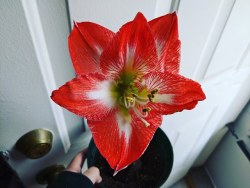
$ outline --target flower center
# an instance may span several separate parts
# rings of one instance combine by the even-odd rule
[[[148,102],[153,102],[154,100],[154,96],[158,91],[158,89],[154,89],[153,91],[149,92],[146,88],[141,91],[137,88],[135,83],[137,82],[136,77],[135,79],[135,74],[129,73],[123,73],[118,81],[115,82],[113,89],[113,93],[119,107],[121,111],[125,116],[129,115],[129,110],[133,110],[136,115],[145,125],[147,127],[150,125],[145,119],[148,115],[151,109],[150,108],[146,106]]]

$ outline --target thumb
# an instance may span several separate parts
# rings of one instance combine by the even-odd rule
[[[102,179],[100,175],[100,172],[98,168],[93,166],[94,167],[91,167],[83,173],[83,174],[91,180],[93,184],[98,183],[99,183],[103,180]]]

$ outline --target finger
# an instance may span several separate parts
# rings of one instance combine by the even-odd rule
[[[80,173],[84,162],[86,158],[87,148],[77,154],[72,160],[67,167],[66,170],[69,171]]]
[[[101,178],[99,169],[96,167],[90,167],[90,168],[83,173],[83,174],[89,178],[92,182],[93,184],[98,183],[100,183],[102,180],[102,178]]]
[[[101,183],[102,179],[102,178],[103,177],[99,176],[96,182],[97,183]]]

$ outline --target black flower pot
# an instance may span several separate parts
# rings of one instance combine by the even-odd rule
[[[136,161],[130,165],[125,169],[120,171],[117,175],[113,176],[114,172],[110,167],[106,160],[102,156],[98,150],[92,138],[90,142],[87,157],[87,161],[88,167],[94,166],[99,167],[102,178],[102,182],[95,186],[101,188],[144,188],[157,188],[161,186],[167,179],[172,169],[173,163],[173,153],[172,146],[168,138],[164,132],[159,128],[158,128],[153,138],[144,154]]]

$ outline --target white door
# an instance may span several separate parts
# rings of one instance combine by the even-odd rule
[[[182,112],[165,118],[166,127],[165,131],[175,135],[174,142],[175,161],[173,171],[169,180],[165,185],[169,185],[176,180],[186,174],[192,165],[201,165],[206,159],[209,153],[199,157],[199,155],[210,139],[221,129],[228,123],[234,121],[244,106],[250,98],[250,34],[250,24],[248,19],[250,16],[250,2],[246,0],[222,0],[206,1],[191,0],[187,1],[181,1],[178,11],[180,20],[180,36],[182,40],[182,59],[181,70],[183,74],[200,82],[202,85],[207,97],[205,101],[200,103],[195,110]],[[214,146],[206,146],[212,148]]]
[[[207,96],[206,100],[199,103],[196,109],[165,117],[162,127],[169,137],[174,147],[174,166],[170,177],[163,187],[167,187],[185,175],[190,168],[198,158],[197,164],[202,163],[206,157],[197,158],[210,138],[227,123],[235,119],[250,97],[250,48],[250,25],[247,20],[250,16],[250,2],[246,0],[188,0],[184,1],[172,0],[151,0],[139,1],[129,0],[125,1],[121,0],[68,0],[70,16],[70,21],[68,21],[67,4],[62,0],[44,1],[39,0],[31,1],[23,0],[19,1],[12,0],[8,1],[0,1],[0,129],[0,150],[10,150],[10,164],[15,168],[27,187],[44,187],[37,184],[34,179],[37,172],[47,166],[58,163],[66,164],[77,151],[87,145],[90,134],[83,132],[82,120],[51,102],[49,97],[52,90],[74,77],[74,72],[71,65],[67,47],[67,37],[69,33],[71,20],[96,22],[116,32],[122,24],[132,19],[138,11],[142,11],[149,20],[178,9],[180,38],[182,42],[181,74],[200,82]],[[46,128],[52,131],[54,135],[53,147],[49,154],[40,159],[34,160],[27,159],[13,149],[15,143],[20,136],[35,128]]]
[[[180,38],[182,42],[181,55],[181,74],[185,76],[200,82],[206,94],[207,99],[199,103],[197,107],[191,111],[187,111],[164,117],[164,121],[162,127],[169,137],[174,147],[174,166],[170,177],[163,187],[167,187],[185,175],[192,165],[199,165],[203,163],[209,154],[209,150],[199,158],[199,155],[211,137],[229,122],[234,121],[250,97],[250,57],[250,24],[248,20],[250,16],[250,2],[247,0],[207,0],[203,1],[197,0],[188,0],[182,1],[178,0],[166,1],[161,0],[155,1],[147,0],[142,2],[130,0],[125,2],[121,0],[104,1],[92,0],[81,1],[79,0],[69,0],[70,14],[72,19],[78,21],[90,21],[98,23],[116,32],[122,24],[132,19],[138,11],[143,12],[147,19],[149,20],[175,10],[178,10],[179,22],[179,28]],[[212,144],[210,148],[215,147]]]

